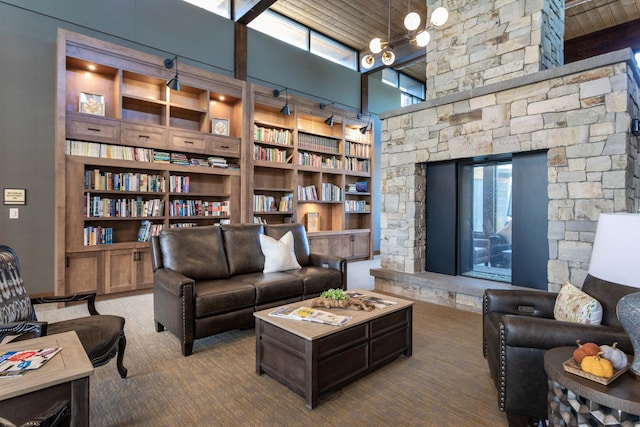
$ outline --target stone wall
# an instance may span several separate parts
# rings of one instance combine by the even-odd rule
[[[435,99],[447,94],[464,91],[534,73],[563,64],[564,10],[564,0],[453,0],[442,4],[450,10],[449,24],[433,32],[431,43],[427,47],[427,99]],[[435,5],[428,4],[432,10]]]
[[[629,133],[631,117],[638,117],[640,97],[638,70],[630,50],[623,50],[529,75],[446,96],[383,114],[381,169],[382,188],[381,237],[381,268],[408,273],[423,272],[426,258],[425,247],[425,172],[429,162],[545,149],[548,154],[548,230],[549,252],[548,277],[550,290],[557,290],[566,279],[580,285],[586,274],[599,212],[634,212],[638,210],[640,193],[638,158],[639,138]]]

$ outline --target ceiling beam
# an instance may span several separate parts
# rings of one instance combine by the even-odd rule
[[[233,21],[246,25],[248,24],[272,5],[277,1],[275,0],[233,0],[232,5],[233,7],[232,11]]]
[[[572,39],[564,41],[564,64],[609,52],[622,49],[629,47],[635,52],[640,51],[640,19],[622,24]]]

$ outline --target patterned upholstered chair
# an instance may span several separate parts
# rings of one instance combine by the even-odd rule
[[[19,340],[71,331],[75,331],[87,354],[93,366],[96,367],[104,365],[117,355],[117,368],[122,378],[126,378],[127,372],[123,365],[123,358],[126,345],[124,330],[125,319],[119,316],[107,315],[100,315],[95,308],[95,293],[79,294],[68,296],[58,296],[35,298],[30,298],[24,286],[20,271],[19,260],[14,250],[7,246],[0,245],[0,343],[6,339]],[[32,304],[44,303],[73,302],[74,301],[86,301],[90,316],[50,323],[37,321],[36,314]]]

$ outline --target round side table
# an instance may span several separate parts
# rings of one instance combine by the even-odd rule
[[[549,390],[548,395],[548,414],[550,426],[588,426],[592,427],[609,426],[635,427],[640,426],[640,382],[627,372],[623,374],[608,385],[604,385],[568,372],[564,372],[563,363],[572,357],[575,347],[559,347],[547,351],[544,356],[544,367],[548,377]]]

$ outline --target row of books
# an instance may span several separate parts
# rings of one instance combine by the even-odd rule
[[[254,139],[257,141],[261,141],[284,145],[292,145],[292,133],[290,130],[269,128],[254,125]]]
[[[230,201],[182,200],[174,200],[169,203],[169,215],[173,217],[181,217],[194,216],[205,217],[228,216],[230,215]]]
[[[356,182],[350,183],[346,185],[346,191],[350,193],[359,192],[368,192],[368,182],[366,181],[362,181],[360,182]]]
[[[143,173],[115,173],[98,169],[86,170],[84,176],[84,188],[92,190],[125,191],[154,192],[165,192],[165,177],[161,175],[154,175]]]
[[[169,186],[171,193],[190,193],[190,176],[170,175]]]
[[[368,133],[362,134],[359,130],[359,128],[345,128],[345,138],[349,140],[364,143],[370,143],[371,139],[371,132],[366,132]]]
[[[371,211],[370,205],[366,201],[352,200],[345,200],[345,212],[350,213],[367,213]]]
[[[116,199],[97,196],[93,196],[89,193],[84,195],[84,213],[85,217],[118,217],[122,218],[127,217],[150,217],[163,215],[164,201],[160,199],[144,199],[140,196],[133,198],[120,198]]]
[[[199,157],[190,157],[184,153],[162,151],[145,148],[124,146],[73,140],[66,140],[65,155],[71,155],[111,159],[161,163],[189,166],[231,167],[225,158],[219,157],[208,157],[206,160]]]
[[[371,146],[366,144],[361,144],[357,143],[347,142],[347,149],[346,151],[347,155],[351,156],[366,157],[370,157]]]
[[[260,160],[281,163],[287,163],[291,162],[292,156],[288,154],[286,150],[281,150],[276,148],[266,147],[254,144],[254,160]]]
[[[299,132],[298,135],[298,146],[300,149],[304,149],[324,151],[338,153],[340,152],[340,141],[336,139],[321,136]]]
[[[321,196],[320,200],[325,201],[343,201],[343,192],[342,188],[331,183],[321,183]]]
[[[270,223],[276,223],[289,224],[294,222],[294,218],[293,215],[286,215],[276,221],[275,222],[273,218],[269,220],[273,222]],[[260,216],[254,216],[253,219],[253,223],[256,224],[267,224],[267,219]]]
[[[370,161],[361,159],[353,158],[346,158],[346,170],[362,172],[369,172],[370,165]]]
[[[318,198],[315,185],[311,185],[305,186],[298,185],[298,200],[305,201],[316,201],[319,199]]]
[[[181,222],[177,223],[171,223],[168,228],[188,228],[197,227],[201,225],[195,222]],[[217,222],[212,225],[214,225],[218,226],[224,224],[229,224],[231,223],[230,219],[226,218],[220,218]]]
[[[138,234],[137,239],[138,242],[148,242],[152,236],[157,236],[164,227],[163,224],[154,223],[149,220],[144,220],[141,224]]]
[[[146,162],[151,162],[154,156],[152,149],[98,143],[72,140],[66,140],[66,145],[65,154],[72,155],[99,158],[103,158],[123,160],[128,160]]]
[[[107,227],[99,227],[88,226],[84,227],[83,238],[83,246],[89,246],[111,244],[113,243],[113,228]]]
[[[293,208],[293,194],[283,195],[276,206],[276,200],[274,196],[264,195],[258,194],[254,195],[253,200],[253,208],[254,212],[291,212]]]
[[[298,152],[298,164],[300,165],[316,167],[324,167],[336,169],[342,169],[342,161],[334,156],[321,156],[313,153],[303,152]]]

